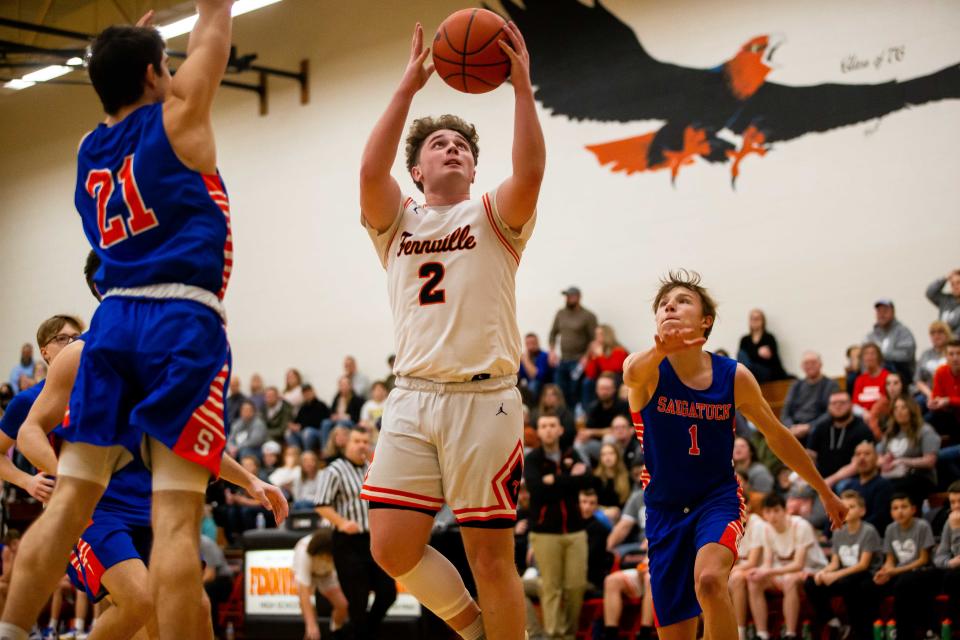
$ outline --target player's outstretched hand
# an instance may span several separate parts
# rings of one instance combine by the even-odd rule
[[[521,32],[513,21],[509,21],[504,25],[503,30],[507,35],[510,41],[509,45],[501,40],[498,44],[511,61],[511,69],[510,80],[514,87],[515,91],[532,91],[530,76],[530,56]]]
[[[281,525],[288,515],[289,511],[289,505],[283,493],[278,487],[263,481],[258,478],[254,478],[247,489],[250,495],[260,503],[265,508],[269,510],[273,513],[277,526]]]
[[[46,504],[51,497],[55,484],[55,480],[41,472],[39,472],[31,477],[25,488],[30,495],[41,503]]]
[[[841,500],[834,492],[830,491],[827,496],[821,495],[820,497],[826,512],[831,522],[833,531],[842,528],[847,515],[848,509]]]
[[[655,335],[656,350],[664,355],[668,355],[706,343],[706,337],[693,337],[695,332],[691,329],[667,329],[662,336],[660,334]]]
[[[154,10],[150,9],[136,22],[135,26],[140,27],[147,27],[152,26],[152,23],[154,15]]]
[[[426,61],[430,53],[430,49],[423,46],[423,26],[418,22],[415,27],[411,45],[409,61],[400,84],[400,89],[411,96],[420,90],[425,84],[434,71],[433,63],[425,66]]]

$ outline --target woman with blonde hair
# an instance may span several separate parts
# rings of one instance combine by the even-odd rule
[[[915,386],[918,393],[918,401],[922,401],[923,405],[932,397],[932,391],[933,375],[937,368],[946,363],[946,344],[955,337],[949,325],[940,320],[930,323],[929,332],[931,347],[923,352],[919,357],[917,362]]]
[[[630,475],[623,461],[619,448],[611,443],[606,443],[601,446],[598,466],[594,469],[594,476],[600,480],[600,486],[597,492],[599,504],[604,512],[613,523],[619,519],[620,512],[629,497],[631,490],[631,482]]]

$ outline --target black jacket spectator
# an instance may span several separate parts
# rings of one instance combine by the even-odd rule
[[[542,533],[571,533],[583,530],[586,527],[579,508],[579,491],[584,488],[596,487],[595,478],[584,469],[579,475],[571,474],[577,464],[589,467],[588,463],[572,448],[561,451],[559,464],[547,456],[542,447],[533,450],[527,455],[525,461],[524,476],[530,495],[530,531]],[[544,482],[545,476],[553,476],[553,482],[548,484]]]
[[[629,406],[626,402],[615,397],[609,405],[605,405],[603,401],[599,399],[590,406],[586,418],[586,424],[587,428],[603,429],[611,427],[614,417],[621,415],[631,419]]]
[[[738,359],[748,367],[760,383],[785,379],[789,377],[785,371],[781,362],[775,337],[771,334],[765,331],[761,335],[759,341],[755,343],[749,334],[742,337],[739,347]],[[768,347],[772,355],[768,358],[762,358],[759,352],[762,347]]]
[[[350,418],[355,423],[359,423],[360,419],[360,415],[365,399],[363,396],[353,395],[347,403],[346,411]],[[331,407],[337,407],[340,401],[341,394],[338,392],[334,397]]]
[[[324,403],[318,399],[314,398],[311,402],[304,401],[294,421],[304,427],[311,427],[320,428],[324,420],[328,419],[331,414],[329,407]]]
[[[826,420],[822,420],[812,428],[807,441],[807,448],[816,454],[815,462],[817,469],[824,478],[831,476],[842,467],[851,463],[855,448],[863,441],[875,442],[872,432],[860,417],[851,414],[848,418],[849,422],[842,422],[838,424],[836,420],[828,415]]]

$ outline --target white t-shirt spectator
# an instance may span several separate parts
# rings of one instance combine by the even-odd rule
[[[299,465],[291,468],[285,467],[277,468],[268,478],[269,482],[274,485],[289,492],[291,495],[294,494],[295,484],[303,474]]]
[[[363,422],[368,423],[375,426],[383,414],[385,402],[379,402],[372,399],[368,399],[361,408],[360,421]]]
[[[793,562],[795,554],[799,547],[806,546],[807,550],[803,566],[805,571],[812,572],[818,571],[827,565],[827,560],[817,541],[812,525],[800,516],[787,516],[787,527],[783,532],[779,532],[772,526],[767,526],[764,535],[764,554],[772,554],[774,568],[788,565]]]
[[[743,535],[738,546],[738,558],[737,563],[741,564],[745,563],[750,552],[754,549],[763,546],[765,531],[769,526],[760,516],[754,513],[750,515],[747,521]]]

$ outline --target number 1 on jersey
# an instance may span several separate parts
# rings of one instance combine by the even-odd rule
[[[422,286],[419,293],[419,301],[421,306],[445,303],[445,289],[436,289],[445,274],[444,264],[436,262],[428,262],[420,266],[419,271],[419,278],[428,280]]]
[[[689,432],[691,439],[691,446],[688,452],[691,455],[696,456],[700,456],[700,450],[698,446],[697,437],[697,430],[698,428],[696,424],[695,424],[690,427]]]

